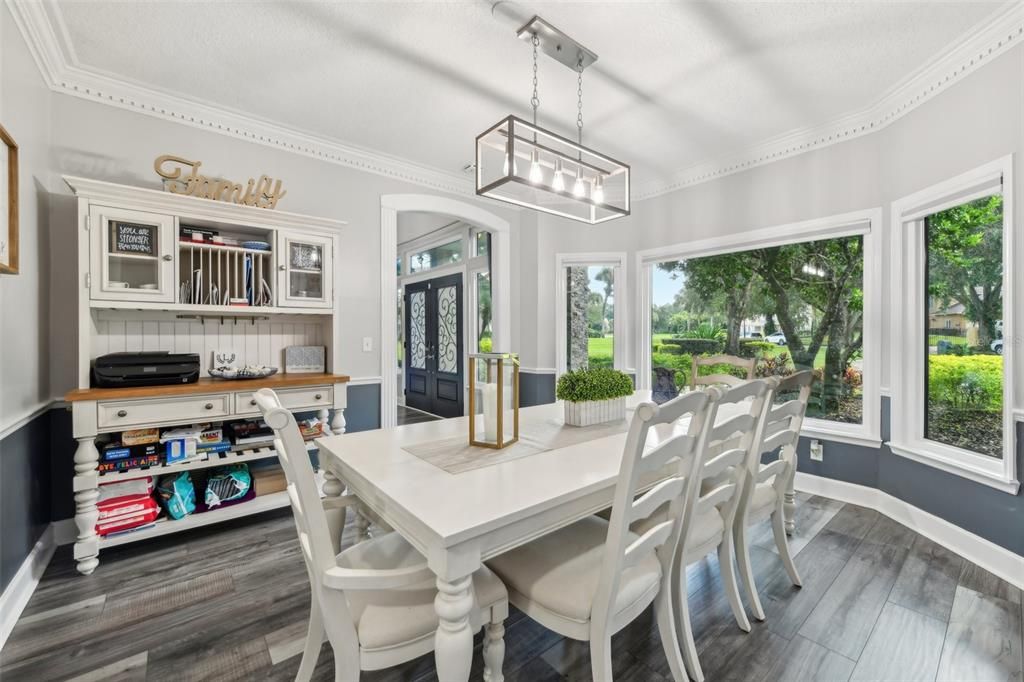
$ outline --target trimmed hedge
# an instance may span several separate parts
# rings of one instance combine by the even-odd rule
[[[989,410],[1001,410],[1003,405],[1003,362],[1001,356],[989,355],[958,356],[954,355],[929,355],[928,393],[931,401],[953,407]]]
[[[748,358],[760,357],[766,352],[775,348],[775,344],[765,341],[750,339],[744,339],[739,342],[738,356]]]
[[[556,389],[556,398],[576,402],[607,400],[631,395],[634,391],[634,385],[632,380],[628,375],[613,369],[601,367],[569,371],[559,377]]]
[[[715,354],[723,352],[725,345],[724,341],[712,339],[674,338],[668,338],[663,340],[663,345],[671,345],[679,347],[681,353],[702,355],[707,354]]]

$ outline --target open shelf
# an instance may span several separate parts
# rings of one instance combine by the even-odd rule
[[[104,472],[97,474],[100,485],[149,476],[157,477],[179,472],[235,464],[245,462],[276,457],[276,451],[270,444],[261,446],[240,446],[221,453],[211,453],[207,459],[201,460],[197,459],[171,464],[165,464],[143,468],[137,468],[121,471]],[[313,441],[308,441],[305,446],[308,452],[318,449]]]
[[[288,506],[290,502],[287,490],[266,495],[256,497],[246,502],[197,514],[191,514],[181,519],[171,519],[165,516],[159,519],[150,527],[115,535],[99,538],[100,548],[111,547],[201,527]],[[318,489],[322,489],[323,473],[319,471],[316,475]]]

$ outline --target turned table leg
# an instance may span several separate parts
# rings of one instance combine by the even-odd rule
[[[435,634],[435,661],[438,680],[445,682],[463,682],[469,679],[473,648],[473,634],[470,627],[469,615],[473,606],[472,583],[472,576],[466,576],[449,582],[438,577],[437,582],[438,593],[434,603],[436,613],[439,618],[439,625]]]
[[[78,438],[78,445],[74,458],[75,471],[74,494],[76,510],[74,518],[78,533],[74,549],[74,556],[77,562],[77,570],[84,575],[90,575],[98,565],[98,539],[96,528],[99,513],[96,505],[99,495],[96,472],[99,456],[94,437]]]
[[[325,510],[330,537],[334,545],[335,554],[340,552],[345,515],[345,508]],[[327,497],[340,497],[344,492],[345,486],[335,474],[321,463],[321,467],[324,473],[323,494]]]

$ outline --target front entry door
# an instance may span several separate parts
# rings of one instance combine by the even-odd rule
[[[444,417],[463,416],[464,372],[463,347],[463,287],[461,275],[457,274],[405,285],[405,341],[406,375],[405,396],[406,406]]]

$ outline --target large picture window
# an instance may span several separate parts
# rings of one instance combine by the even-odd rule
[[[651,273],[651,354],[652,386],[664,388],[667,381],[681,387],[689,383],[693,356],[724,354],[756,359],[756,376],[786,376],[805,369],[814,371],[813,391],[808,408],[808,417],[850,424],[862,424],[864,408],[864,236],[856,235],[654,263]]]
[[[894,453],[1014,494],[1017,490],[1013,401],[1014,352],[1013,299],[1012,157],[1006,157],[899,200],[893,203],[892,284],[895,293],[892,323],[893,384],[891,449]]]

